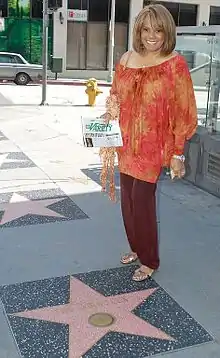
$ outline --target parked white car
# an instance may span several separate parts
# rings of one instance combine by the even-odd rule
[[[37,65],[28,63],[20,54],[14,53],[4,52],[0,52],[0,80],[10,80],[14,81],[18,85],[27,85],[29,82],[38,80],[42,78],[42,65]]]

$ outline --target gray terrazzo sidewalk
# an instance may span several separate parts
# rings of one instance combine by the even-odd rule
[[[82,346],[83,358],[118,358],[120,353],[121,358],[156,356],[164,356],[170,358],[220,358],[220,312],[219,308],[220,290],[219,282],[220,264],[220,203],[219,199],[183,181],[172,183],[167,176],[158,183],[158,221],[160,236],[161,267],[152,281],[141,286],[134,286],[129,279],[132,268],[122,268],[119,262],[120,254],[128,249],[122,222],[119,203],[111,203],[105,194],[101,193],[99,182],[100,165],[97,151],[83,148],[80,136],[80,114],[89,112],[89,108],[32,108],[11,106],[2,108],[0,115],[0,150],[2,162],[0,168],[0,208],[1,218],[0,249],[1,274],[0,279],[0,294],[2,301],[0,308],[0,358],[17,358],[21,356],[35,358],[80,358],[74,355],[68,357],[68,352],[74,352],[73,348],[68,347],[65,325],[52,323],[47,308],[54,306],[55,318],[61,314],[56,307],[67,304],[69,295],[74,293],[74,288],[80,281],[79,291],[92,288],[106,297],[113,294],[112,307],[117,294],[122,293],[135,300],[142,290],[146,290],[146,295],[151,295],[136,315],[162,331],[152,331],[155,338],[136,339],[124,334],[106,335],[86,352]],[[160,340],[164,332],[177,340],[179,344]],[[118,348],[117,353],[112,353],[112,341]],[[101,110],[101,106],[94,109],[95,113]],[[180,320],[173,314],[180,314]],[[69,335],[69,342],[74,343]],[[155,288],[158,293],[152,293]]]

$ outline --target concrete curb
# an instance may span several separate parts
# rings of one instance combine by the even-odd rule
[[[86,80],[75,80],[71,81],[59,80],[49,80],[46,82],[50,85],[61,85],[78,86],[85,86],[85,84]],[[102,87],[111,87],[111,85],[113,84],[100,81],[97,80],[99,86]]]

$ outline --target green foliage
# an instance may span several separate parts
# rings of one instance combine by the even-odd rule
[[[8,0],[8,5],[9,17],[24,18],[29,18],[30,16],[30,0]]]
[[[0,33],[0,51],[6,51],[19,53],[29,62],[37,64],[41,64],[42,52],[42,19],[37,19],[25,18],[21,19],[15,18],[5,18],[5,31]],[[51,20],[49,27],[48,52],[49,57],[52,53],[52,43],[53,39],[52,37],[53,29]],[[16,0],[8,0],[12,3],[16,2]]]

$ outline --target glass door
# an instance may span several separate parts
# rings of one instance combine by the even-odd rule
[[[78,22],[68,21],[67,26],[67,66],[66,64],[67,69],[85,69],[86,67],[86,29],[87,23],[83,22]]]
[[[187,60],[193,82],[197,106],[198,116],[198,124],[204,126],[208,126],[208,116],[211,87],[210,85],[211,81],[212,66],[213,48],[213,35],[205,35],[195,34],[190,34],[177,35],[176,51],[183,55]]]
[[[209,94],[207,106],[207,126],[212,133],[220,132],[220,34],[218,34],[212,37],[212,53],[210,67],[210,73]]]

